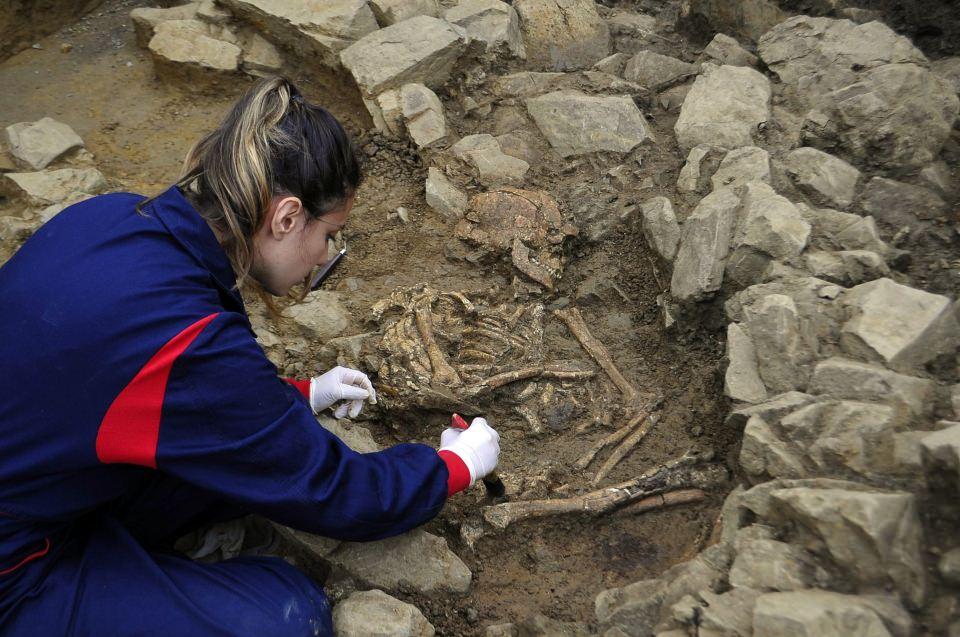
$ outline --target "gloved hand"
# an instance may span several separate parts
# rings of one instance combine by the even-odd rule
[[[362,372],[344,367],[338,366],[321,375],[311,379],[310,388],[310,404],[314,412],[318,413],[332,406],[340,401],[344,401],[341,405],[337,406],[334,412],[334,417],[339,419],[348,415],[352,418],[357,416],[361,411],[364,400],[369,400],[372,404],[376,404],[376,393],[368,377]]]
[[[473,419],[471,425],[465,430],[447,428],[441,435],[441,446],[439,451],[448,451],[457,455],[463,462],[469,471],[471,484],[492,472],[497,465],[500,452],[499,441],[499,435],[493,428],[489,426],[484,418],[477,417]]]

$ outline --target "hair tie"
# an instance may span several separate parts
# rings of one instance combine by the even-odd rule
[[[298,94],[291,96],[290,100],[303,106],[304,102],[302,95]]]

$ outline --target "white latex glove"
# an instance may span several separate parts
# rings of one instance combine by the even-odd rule
[[[311,379],[310,388],[310,404],[314,412],[318,413],[342,401],[333,412],[334,417],[339,419],[348,415],[352,418],[357,416],[360,412],[364,401],[369,400],[372,404],[376,404],[376,393],[368,377],[362,372],[348,368],[337,366],[322,375]]]
[[[470,427],[465,430],[450,428],[441,433],[441,446],[440,451],[450,451],[460,457],[470,472],[471,484],[492,472],[497,465],[500,452],[499,441],[499,434],[482,418],[478,417],[473,419]]]

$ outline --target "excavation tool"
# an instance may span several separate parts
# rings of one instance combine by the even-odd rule
[[[309,283],[309,287],[310,291],[315,291],[320,288],[325,280],[331,275],[338,264],[347,252],[347,248],[344,246],[318,271]]]
[[[488,495],[492,499],[502,498],[505,497],[505,485],[495,472],[492,472],[482,479]],[[451,427],[462,430],[466,430],[469,426],[466,420],[458,414],[454,413],[451,418]]]

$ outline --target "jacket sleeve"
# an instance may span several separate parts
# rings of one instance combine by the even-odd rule
[[[352,450],[318,423],[298,389],[278,377],[275,368],[262,352],[242,314],[222,312],[209,322],[172,365],[164,397],[156,460],[157,468],[222,496],[266,517],[299,529],[343,540],[374,540],[402,533],[431,519],[441,510],[447,496],[449,475],[446,463],[431,446],[419,444],[401,444],[380,452],[361,454]]]

